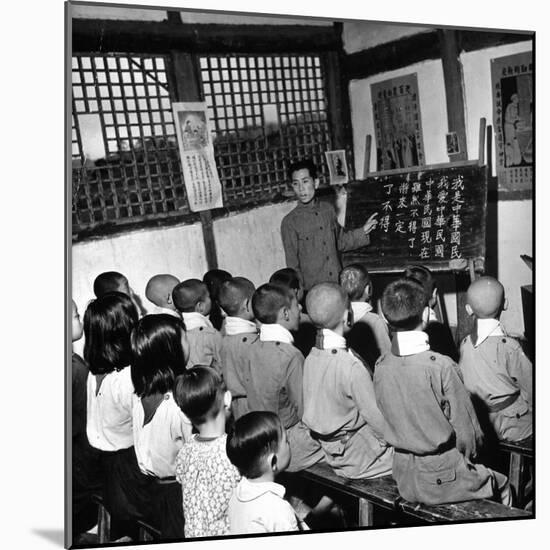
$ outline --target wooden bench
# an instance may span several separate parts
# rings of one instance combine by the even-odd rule
[[[101,495],[96,494],[92,496],[92,500],[98,505],[98,540],[99,544],[103,544],[112,543],[111,538],[111,515],[105,505]],[[157,528],[142,520],[137,520],[138,532],[138,541],[148,541],[159,540],[161,537],[161,532]]]
[[[518,442],[513,442],[499,441],[499,447],[500,451],[510,454],[509,471],[509,478],[510,484],[513,488],[518,502],[523,503],[525,496],[526,479],[528,475],[527,462],[532,460],[534,456],[533,449],[533,436]]]
[[[405,501],[399,495],[396,484],[391,476],[365,480],[351,480],[340,477],[326,464],[317,464],[300,473],[301,477],[309,481],[343,494],[353,496],[359,499],[359,526],[374,526],[374,507],[380,507],[426,523],[442,523],[509,518],[521,518],[532,517],[532,514],[520,509],[511,508],[489,500],[477,500],[451,504],[439,505],[427,505]]]

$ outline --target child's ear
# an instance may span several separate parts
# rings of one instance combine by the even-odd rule
[[[278,470],[278,464],[277,455],[274,453],[270,453],[272,454],[268,455],[268,459],[270,466],[271,470],[276,473]]]
[[[508,299],[506,298],[505,297],[502,309],[503,311],[506,310],[507,310],[508,306]]]
[[[364,293],[365,299],[370,300],[370,299],[372,295],[372,286],[370,283],[366,285]]]
[[[205,310],[205,302],[201,300],[196,304],[195,309],[195,311],[199,313],[203,314]]]
[[[226,390],[224,394],[223,400],[225,409],[229,410],[229,409],[231,406],[232,400],[232,396],[230,391],[228,390]]]
[[[422,315],[422,320],[423,326],[426,326],[428,323],[430,315],[430,309],[427,305],[423,310]]]
[[[172,292],[168,293],[167,298],[167,302],[168,304],[172,304],[173,303],[172,298],[172,293],[170,293]]]
[[[290,319],[290,311],[288,307],[284,306],[282,309],[282,311],[283,317],[285,321],[289,321]]]
[[[465,306],[466,311],[469,316],[473,316],[474,314],[473,310],[470,304],[466,303]]]
[[[314,188],[317,189],[318,189],[319,184],[320,182],[319,178],[315,178],[314,181]]]

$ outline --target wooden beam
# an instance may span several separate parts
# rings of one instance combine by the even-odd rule
[[[494,31],[464,30],[456,30],[459,50],[467,52],[499,46],[511,44],[528,40],[534,40],[534,33],[530,32],[516,32]]]
[[[345,77],[349,80],[369,77],[384,72],[409,66],[415,63],[431,59],[438,59],[440,55],[439,43],[436,31],[429,31],[394,41],[390,43],[380,45],[345,56],[343,66]]]
[[[225,52],[242,53],[322,52],[337,49],[340,42],[333,26],[280,25],[248,25],[190,24],[178,23],[172,15],[169,20],[158,22],[81,19],[76,18],[72,19],[73,33],[73,52],[114,52],[165,53],[176,50],[198,53],[221,53]]]
[[[445,85],[447,110],[448,128],[448,132],[456,132],[458,139],[460,151],[459,153],[448,155],[451,162],[459,160],[468,160],[467,148],[463,88],[462,67],[459,58],[459,54],[457,38],[457,31],[449,29],[437,30],[439,38]]]

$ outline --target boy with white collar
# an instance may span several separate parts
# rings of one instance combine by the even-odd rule
[[[227,454],[230,460],[243,476],[234,491],[229,503],[228,513],[230,525],[230,534],[239,534],[296,531],[303,527],[289,502],[284,499],[285,487],[275,482],[275,476],[289,467],[291,456],[291,452],[286,433],[277,415],[273,412],[255,411],[247,414],[237,421],[227,440]]]
[[[221,345],[221,335],[212,325],[208,317],[212,306],[212,302],[206,284],[197,279],[189,279],[180,283],[173,289],[172,296],[175,307],[182,315],[190,348],[190,352],[187,367],[189,369],[196,365],[211,366],[221,373],[220,349]]]
[[[222,341],[220,351],[220,356],[223,375],[228,388],[232,395],[232,410],[235,420],[249,412],[246,397],[246,390],[244,382],[250,376],[248,372],[249,346],[258,339],[258,329],[254,320],[254,314],[252,308],[252,298],[255,288],[252,282],[242,277],[234,277],[221,284],[218,297],[219,304],[226,316],[222,334]]]
[[[513,441],[520,441],[532,435],[532,364],[523,352],[518,342],[505,334],[499,321],[500,314],[507,307],[502,283],[492,277],[481,277],[472,283],[468,289],[466,306],[467,313],[475,318],[475,327],[473,332],[462,341],[459,366],[463,376],[465,385],[478,409],[480,417],[488,420],[498,439]]]
[[[334,283],[321,283],[313,287],[306,298],[307,310],[313,322],[320,330],[317,344],[306,358],[304,366],[304,413],[303,420],[322,447],[326,460],[338,475],[352,479],[380,477],[391,473],[392,450],[383,439],[384,420],[376,404],[371,376],[362,361],[348,349],[343,330],[348,322],[349,308],[348,297],[340,286]]]
[[[248,408],[252,411],[257,410],[270,411],[278,414],[284,427],[287,431],[292,452],[292,458],[288,468],[290,472],[302,470],[322,460],[323,456],[319,443],[312,439],[308,429],[302,421],[303,405],[303,355],[293,344],[293,337],[290,331],[298,328],[300,316],[300,307],[293,292],[277,285],[265,284],[257,289],[252,298],[252,306],[255,317],[261,324],[259,338],[248,348],[247,375],[243,381],[246,391]]]
[[[375,368],[374,385],[377,403],[385,419],[385,438],[395,449],[392,472],[400,494],[406,500],[428,504],[441,504],[476,499],[493,498],[510,505],[510,493],[506,476],[473,462],[481,441],[482,433],[474,410],[456,364],[448,357],[430,350],[427,334],[423,330],[428,321],[429,313],[422,284],[410,279],[400,279],[387,286],[382,297],[382,311],[393,332],[392,351],[382,355]]]
[[[173,302],[172,295],[173,290],[180,282],[175,276],[168,274],[158,274],[150,278],[145,289],[145,296],[156,307],[153,313],[158,314],[163,313],[168,314],[181,319],[181,315],[177,310]]]
[[[388,328],[384,320],[374,311],[370,301],[372,294],[372,282],[368,272],[363,264],[352,264],[345,267],[341,272],[339,276],[340,285],[348,295],[353,316],[353,325],[347,333],[346,338],[348,345],[366,361],[369,367],[373,368],[379,356],[390,350],[391,344]]]

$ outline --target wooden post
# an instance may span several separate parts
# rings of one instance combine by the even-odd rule
[[[372,136],[369,134],[366,135],[365,144],[364,165],[363,172],[362,176],[364,180],[367,176],[370,171],[370,160],[372,140]]]
[[[478,162],[479,166],[483,166],[485,161],[485,147],[486,125],[486,119],[481,117],[480,122],[479,141],[479,145]]]
[[[440,45],[445,85],[448,125],[449,132],[456,132],[458,138],[460,153],[449,155],[451,161],[468,160],[467,149],[464,104],[462,74],[462,68],[459,59],[459,53],[457,38],[457,31],[450,29],[439,29],[438,33]]]
[[[171,57],[172,67],[170,72],[176,94],[176,101],[186,101],[190,102],[203,100],[202,90],[200,84],[200,72],[198,66],[198,59],[196,55],[185,53],[178,51],[171,51]],[[215,269],[218,265],[211,210],[200,212],[200,218],[202,229],[207,265],[208,269]]]
[[[359,498],[359,526],[374,526],[374,508],[373,504],[364,498]]]

